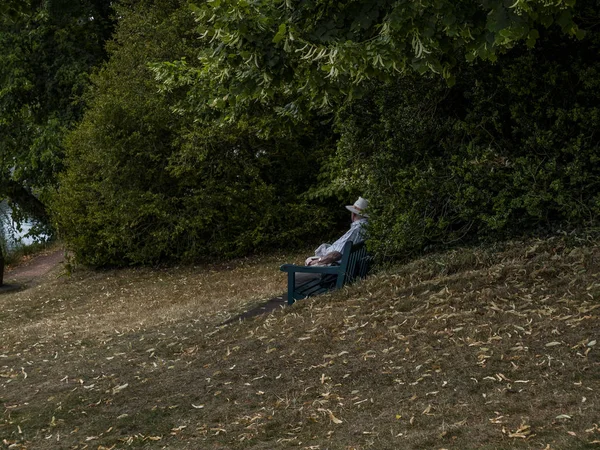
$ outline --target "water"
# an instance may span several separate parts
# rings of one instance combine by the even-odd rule
[[[0,238],[4,243],[6,251],[8,252],[22,246],[26,246],[46,239],[46,236],[33,237],[28,235],[31,230],[36,224],[34,220],[27,220],[18,227],[13,218],[13,210],[5,200],[0,203],[0,231],[2,234]]]

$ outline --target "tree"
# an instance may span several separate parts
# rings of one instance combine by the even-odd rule
[[[62,143],[65,132],[81,118],[82,106],[78,99],[85,89],[89,72],[105,58],[104,44],[111,34],[112,28],[110,2],[91,0],[72,2],[64,0],[42,1],[4,2],[0,12],[0,197],[10,199],[21,215],[32,216],[44,222],[48,219],[45,202],[48,191],[56,187],[58,173],[62,170],[64,153]]]
[[[365,189],[371,196],[374,213],[371,230],[379,249],[396,253],[459,237],[470,230],[500,230],[525,208],[528,214],[520,224],[529,226],[538,219],[536,210],[552,204],[547,196],[529,197],[524,181],[536,166],[536,159],[524,157],[514,175],[491,164],[526,141],[510,138],[511,128],[535,129],[536,124],[525,120],[523,128],[514,126],[511,107],[494,109],[485,103],[498,80],[504,84],[501,89],[522,107],[527,101],[511,89],[511,74],[530,82],[521,69],[531,67],[526,57],[539,49],[538,41],[560,46],[563,41],[577,48],[576,37],[582,40],[581,11],[594,2],[575,5],[574,0],[541,1],[359,0],[332,2],[325,0],[215,0],[190,7],[182,0],[131,0],[119,6],[120,23],[110,50],[110,60],[93,79],[94,87],[86,98],[88,109],[81,123],[67,136],[67,168],[53,205],[60,230],[80,261],[96,265],[152,263],[167,260],[195,260],[207,255],[233,256],[310,236],[324,221],[322,207],[308,208],[306,198],[311,195],[321,199]],[[536,85],[532,92],[538,104],[556,106],[543,97],[544,86]],[[490,152],[486,134],[507,146]],[[575,217],[563,214],[573,203],[565,202],[555,209],[556,217]],[[523,204],[501,203],[514,193]],[[499,130],[486,128],[499,115]],[[578,181],[569,185],[578,190],[587,184]],[[556,162],[570,162],[558,151]],[[547,172],[564,178],[563,169]],[[479,110],[490,114],[477,122]],[[490,166],[495,169],[492,176],[483,177]],[[577,108],[564,108],[575,116]],[[387,204],[381,193],[390,193]],[[554,142],[573,143],[567,138]],[[320,171],[321,185],[315,189]]]
[[[55,220],[62,237],[80,262],[96,266],[138,264],[151,264],[161,261],[197,260],[209,257],[229,257],[280,245],[291,246],[319,230],[318,226],[328,221],[321,206],[307,204],[300,194],[316,181],[319,158],[331,135],[331,123],[310,122],[285,132],[260,133],[260,128],[268,126],[269,112],[257,107],[248,112],[247,118],[233,123],[218,123],[209,107],[199,112],[189,109],[187,86],[162,91],[147,63],[175,58],[192,58],[203,44],[192,33],[194,18],[184,0],[148,0],[123,3],[117,9],[120,20],[109,48],[110,60],[93,78],[93,86],[86,98],[88,107],[83,119],[67,138],[67,169],[61,177],[60,188],[52,204]]]
[[[409,71],[440,74],[452,85],[456,63],[465,60],[495,60],[499,54],[520,42],[533,46],[539,35],[538,29],[556,25],[567,35],[583,36],[573,18],[574,0],[560,0],[553,2],[530,0],[509,1],[504,0],[468,1],[436,0],[413,1],[369,0],[347,0],[343,2],[287,0],[276,1],[266,0],[254,1],[217,0],[193,6],[197,22],[196,31],[205,41],[206,47],[200,50],[197,58],[154,67],[158,76],[167,88],[177,85],[191,85],[189,100],[202,110],[205,101],[217,110],[223,111],[223,120],[235,121],[250,104],[270,105],[282,119],[299,120],[310,110],[329,111],[342,100],[362,95],[363,81],[371,79],[390,81]]]
[[[337,129],[340,135],[337,150],[326,166],[327,181],[319,190],[366,187],[365,195],[371,200],[370,248],[382,256],[403,257],[428,248],[438,248],[458,243],[505,238],[524,234],[596,226],[600,215],[600,197],[597,187],[600,183],[600,142],[596,130],[600,127],[599,88],[600,35],[590,30],[581,41],[566,39],[556,30],[542,33],[534,50],[520,44],[499,57],[494,64],[482,61],[462,65],[456,84],[450,87],[439,78],[408,75],[389,83],[371,82],[367,95],[344,105],[336,115]],[[581,20],[598,23],[599,9],[578,12]]]
[[[315,112],[334,119],[341,136],[337,150],[325,166],[324,183],[311,193],[320,197],[365,188],[373,201],[372,242],[378,252],[398,255],[431,245],[484,235],[504,236],[559,222],[575,225],[589,224],[598,215],[594,166],[598,146],[589,130],[595,129],[596,106],[578,104],[585,99],[595,99],[596,26],[598,11],[597,1],[457,1],[441,0],[407,1],[254,1],[217,0],[194,7],[198,34],[206,43],[197,57],[154,66],[155,73],[166,89],[188,85],[188,105],[199,113],[207,113],[207,104],[223,123],[235,122],[257,107],[271,112],[272,129],[284,129],[314,116]],[[565,55],[575,55],[566,65],[556,60],[554,69],[543,63],[543,57]],[[485,102],[492,96],[499,105]],[[575,175],[578,166],[586,175]]]

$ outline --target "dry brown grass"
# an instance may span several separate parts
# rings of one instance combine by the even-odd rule
[[[382,272],[351,288],[305,301],[273,313],[223,326],[224,321],[283,291],[285,280],[277,265],[300,256],[278,256],[236,262],[220,268],[138,269],[97,273],[80,271],[70,278],[51,276],[36,288],[0,296],[0,402],[5,406],[0,425],[0,447],[36,449],[72,448],[273,449],[278,448],[331,449],[512,449],[596,449],[600,440],[600,365],[598,337],[600,302],[600,249],[596,240],[581,244],[561,237],[547,240],[510,243],[498,249],[464,249],[432,256]]]
[[[33,335],[42,340],[65,333],[84,338],[93,338],[105,333],[159,326],[190,318],[194,318],[213,325],[221,322],[260,300],[284,291],[286,282],[277,268],[289,257],[280,255],[261,259],[233,261],[230,265],[189,267],[162,269],[137,269],[104,271],[100,272],[78,271],[71,276],[53,273],[42,283],[33,288],[2,297],[2,310],[16,320],[19,326],[6,328],[0,332],[3,341],[30,339]]]

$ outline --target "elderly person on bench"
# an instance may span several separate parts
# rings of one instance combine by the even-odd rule
[[[357,201],[352,205],[345,206],[351,213],[351,227],[346,233],[332,244],[321,244],[315,251],[315,255],[306,259],[305,265],[309,266],[328,265],[334,264],[341,260],[344,246],[350,240],[355,244],[359,243],[365,240],[365,227],[367,224],[367,217],[366,210],[369,202],[366,199],[359,197]],[[300,285],[321,276],[317,274],[297,272],[295,275],[296,284]]]
[[[350,240],[355,244],[359,243],[365,240],[365,227],[367,224],[367,217],[366,210],[369,202],[366,199],[360,197],[355,203],[346,207],[351,213],[351,227],[346,233],[332,244],[323,244],[316,249],[315,256],[307,258],[305,263],[307,266],[322,265],[330,265],[341,260],[344,246]]]

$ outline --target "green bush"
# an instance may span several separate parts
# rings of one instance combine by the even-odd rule
[[[402,256],[429,247],[488,238],[500,238],[559,226],[569,228],[597,224],[600,211],[600,152],[597,131],[600,125],[600,57],[600,43],[596,34],[590,32],[583,41],[570,40],[546,30],[533,50],[521,45],[501,56],[496,63],[478,63],[461,67],[455,86],[449,88],[442,80],[407,75],[390,84],[373,83],[367,95],[339,111],[336,122],[341,137],[336,155],[327,165],[328,185],[353,190],[362,189],[372,202],[371,247],[381,255]]]
[[[322,207],[305,205],[300,196],[316,179],[322,136],[327,136],[327,127],[304,125],[301,138],[281,136],[259,139],[253,125],[241,122],[218,126],[210,121],[210,109],[201,117],[187,112],[183,88],[160,91],[148,63],[187,57],[198,41],[185,33],[192,28],[193,19],[184,1],[162,0],[122,6],[115,40],[109,48],[110,60],[93,79],[94,88],[88,97],[88,109],[83,120],[67,139],[67,168],[53,202],[53,216],[60,234],[80,262],[97,266],[154,263],[161,261],[195,260],[210,256],[231,256],[279,245],[289,246],[323,229],[319,226],[328,223]]]

